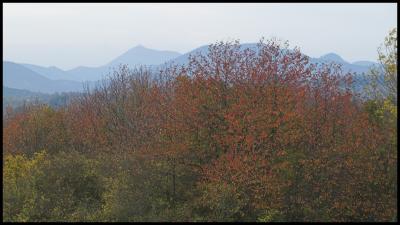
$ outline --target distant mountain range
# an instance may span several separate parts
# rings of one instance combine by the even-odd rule
[[[142,46],[138,45],[119,56],[110,62],[102,66],[98,67],[93,67],[81,66],[74,68],[70,70],[63,70],[53,66],[51,67],[45,67],[29,64],[20,64],[23,66],[49,79],[54,80],[63,80],[80,81],[78,82],[87,81],[96,81],[101,79],[105,76],[110,72],[112,72],[112,69],[117,67],[121,64],[127,64],[133,67],[139,65],[156,65],[161,64],[169,60],[177,57],[181,55],[180,53],[169,51],[161,51],[149,49]]]
[[[187,53],[183,54],[171,51],[162,51],[145,48],[144,46],[138,45],[124,53],[105,65],[98,67],[92,67],[80,66],[70,70],[63,70],[54,66],[46,67],[36,65],[3,61],[3,85],[7,87],[45,93],[49,93],[75,91],[82,91],[84,82],[90,85],[94,85],[95,81],[100,80],[105,77],[121,64],[126,64],[131,67],[139,65],[145,65],[156,70],[162,66],[170,64],[184,64],[188,62],[188,58],[190,54],[207,54],[208,50],[208,46],[202,46]],[[377,64],[369,61],[359,61],[352,63],[345,61],[338,55],[334,53],[330,53],[318,58],[310,58],[311,63],[332,62],[336,62],[342,64],[343,71],[350,71],[359,74],[367,72],[371,66]],[[256,44],[241,44],[241,48],[256,48]]]
[[[11,62],[3,62],[3,85],[7,87],[21,89],[37,92],[48,93],[60,92],[75,91],[80,91],[83,87],[83,83],[78,81],[66,80],[58,79],[60,80],[52,80],[46,77],[41,73],[36,72],[20,64],[15,63]]]

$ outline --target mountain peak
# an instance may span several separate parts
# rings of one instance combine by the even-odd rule
[[[335,53],[330,53],[326,54],[320,57],[320,59],[331,61],[340,62],[342,62],[340,63],[347,62],[337,54]]]
[[[146,47],[140,44],[139,44],[132,49],[145,49]]]
[[[107,67],[112,66],[110,67],[116,66],[120,64],[126,64],[131,66],[140,65],[157,65],[169,60],[177,57],[181,55],[181,54],[177,52],[167,51],[163,51],[151,49],[140,44],[130,49],[126,52],[122,54],[106,65]]]
[[[150,50],[152,49],[149,49],[144,46],[140,44],[139,44],[135,46],[130,48],[127,52],[134,52],[139,51]]]

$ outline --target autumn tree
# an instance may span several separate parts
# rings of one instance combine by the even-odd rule
[[[9,220],[128,221],[387,221],[396,220],[397,205],[396,154],[397,141],[396,112],[392,97],[382,100],[372,101],[363,99],[352,91],[354,74],[345,73],[338,64],[313,64],[298,48],[290,49],[288,43],[261,40],[255,47],[246,47],[238,42],[221,42],[210,45],[206,54],[190,55],[188,64],[165,66],[159,73],[144,67],[132,69],[122,65],[94,88],[90,88],[64,108],[54,109],[45,105],[27,106],[18,112],[8,110],[3,129],[3,146],[6,157],[6,208],[4,216]],[[381,62],[392,62],[392,56],[384,56]],[[388,64],[388,75],[398,69]],[[386,42],[391,47],[395,39],[389,37]],[[48,155],[40,155],[43,149]]]

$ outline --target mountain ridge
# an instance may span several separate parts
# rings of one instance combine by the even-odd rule
[[[42,91],[65,91],[70,88],[73,91],[81,90],[75,82],[81,83],[87,81],[92,83],[106,77],[110,73],[121,64],[128,64],[129,67],[134,67],[140,65],[146,65],[156,70],[165,66],[172,64],[184,64],[188,62],[189,55],[194,54],[207,54],[209,45],[204,45],[183,54],[177,52],[165,50],[156,50],[147,48],[142,45],[137,45],[102,66],[97,67],[79,66],[69,70],[63,70],[55,66],[50,66],[46,67],[25,63],[16,63],[9,61],[3,61],[3,73],[4,79],[8,82],[8,86],[12,88],[19,88],[26,89],[30,91],[40,91],[41,89],[33,86],[36,84],[45,89]],[[345,72],[350,71],[360,74],[367,72],[371,66],[378,64],[374,62],[364,60],[351,63],[345,60],[338,54],[331,52],[316,58],[310,57],[310,63],[326,63],[333,62],[342,64]],[[12,63],[14,69],[18,65],[32,72],[24,71],[23,77],[10,70],[4,70],[4,67],[10,67]],[[43,87],[43,85],[39,85],[37,81],[32,81],[32,76],[37,76],[40,82],[49,84],[54,87]],[[240,48],[255,48],[257,43],[243,43]],[[13,79],[12,76],[20,76],[19,80]],[[69,88],[61,87],[63,83]]]

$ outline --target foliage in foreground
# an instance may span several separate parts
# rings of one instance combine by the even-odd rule
[[[287,47],[271,42],[260,42],[257,52],[250,50],[240,50],[239,43],[219,43],[211,46],[208,56],[192,56],[189,65],[182,68],[169,67],[156,79],[145,69],[128,70],[125,66],[115,72],[108,84],[86,94],[65,108],[54,110],[44,105],[31,107],[23,112],[10,113],[4,122],[3,221],[269,221],[397,221],[397,184],[396,175],[397,153],[397,102],[389,101],[362,100],[351,91],[351,74],[343,74],[337,65],[309,65],[308,60],[298,50],[284,51]]]

